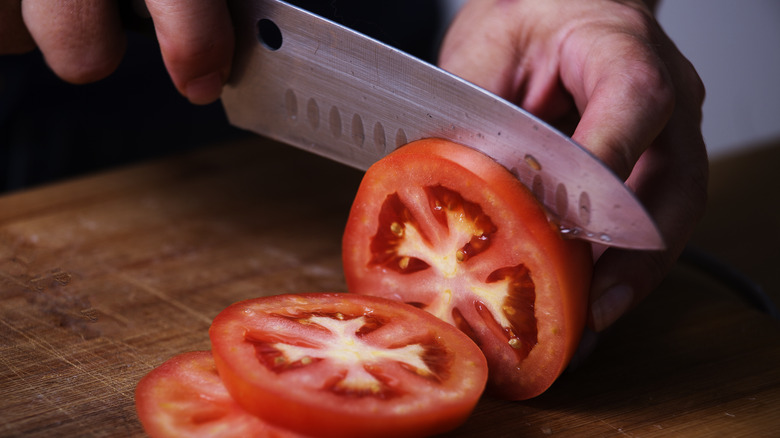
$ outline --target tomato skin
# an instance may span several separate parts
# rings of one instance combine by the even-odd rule
[[[296,438],[304,436],[296,433],[275,427],[242,409],[232,398],[222,383],[217,373],[213,358],[209,350],[183,353],[172,358],[153,370],[140,380],[136,388],[135,396],[137,413],[146,432],[151,438],[206,437],[240,438],[251,437],[280,438]]]
[[[489,389],[500,397],[517,400],[531,398],[544,392],[566,367],[577,346],[585,324],[592,265],[591,247],[584,241],[564,239],[556,226],[549,219],[544,208],[524,185],[503,167],[485,155],[470,148],[440,139],[424,139],[405,145],[373,165],[366,173],[356,195],[343,236],[343,263],[349,292],[371,294],[415,304],[458,326],[474,338],[487,358],[490,369]],[[505,274],[516,286],[506,298],[495,298],[487,291],[497,285]],[[471,241],[462,238],[460,250],[445,258],[443,250],[458,232],[471,234]],[[454,205],[453,215],[444,219],[439,209],[448,202]],[[503,317],[514,324],[511,330],[500,322]],[[438,257],[440,263],[427,260]]]
[[[311,435],[341,437],[426,436],[451,430],[461,424],[471,413],[484,389],[487,378],[487,365],[478,347],[458,330],[423,311],[404,304],[382,298],[341,293],[315,293],[311,294],[279,295],[243,301],[229,306],[214,319],[210,331],[216,365],[230,393],[245,409],[281,426]],[[425,346],[425,357],[431,359],[433,373],[427,375],[395,361],[349,367],[325,354],[341,355],[340,349],[326,347],[342,323],[369,321],[360,330],[348,329],[346,334],[360,334],[348,340],[364,340],[385,353],[406,346],[406,341]],[[363,369],[380,377],[380,385],[363,390],[359,387],[339,386],[357,371],[359,375]],[[296,349],[311,349],[312,355],[297,356]],[[324,329],[329,323],[337,327]]]

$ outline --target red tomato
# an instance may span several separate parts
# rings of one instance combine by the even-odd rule
[[[210,329],[213,352],[219,373],[233,397],[247,410],[285,427],[312,435],[340,437],[397,437],[426,436],[455,428],[469,416],[483,391],[487,378],[487,364],[478,347],[466,336],[453,327],[425,312],[405,304],[376,297],[339,293],[332,294],[317,293],[297,295],[280,295],[243,301],[230,306],[215,318]]]
[[[167,361],[147,374],[136,387],[135,399],[138,416],[147,434],[153,438],[162,437],[231,437],[242,438],[246,437],[291,438],[303,436],[273,426],[242,409],[232,398],[224,386],[217,372],[211,353],[207,351],[200,351],[181,354]]]
[[[549,220],[544,208],[510,172],[480,152],[445,140],[427,139],[408,144],[379,161],[367,171],[357,193],[343,237],[343,261],[349,292],[377,295],[413,304],[458,327],[476,341],[487,358],[490,370],[489,388],[506,398],[526,399],[544,392],[565,368],[578,344],[585,322],[592,263],[589,245],[583,242],[563,239],[557,227]]]

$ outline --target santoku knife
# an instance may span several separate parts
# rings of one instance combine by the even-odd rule
[[[636,197],[614,173],[584,148],[536,117],[503,99],[432,65],[340,25],[278,0],[235,0],[231,4],[236,36],[236,50],[231,76],[222,93],[222,101],[231,124],[364,170],[397,147],[417,139],[432,137],[445,138],[482,151],[507,168],[536,195],[567,235],[611,246],[639,249],[662,249],[664,244],[657,227]]]

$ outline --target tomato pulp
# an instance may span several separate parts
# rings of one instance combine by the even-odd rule
[[[280,295],[249,300],[230,305],[215,318],[209,332],[217,368],[230,393],[245,409],[273,423],[304,434],[339,437],[426,436],[454,429],[468,417],[482,394],[487,380],[487,364],[479,349],[469,338],[452,326],[423,311],[398,302],[377,297],[340,293],[316,293],[310,294]]]
[[[580,339],[585,322],[592,265],[590,248],[586,242],[565,239],[529,190],[502,166],[478,151],[446,140],[425,139],[403,146],[373,165],[365,174],[355,198],[343,237],[343,262],[349,292],[377,295],[415,305],[458,327],[479,345],[487,359],[490,370],[490,389],[502,397],[513,399],[526,399],[544,392],[566,367]]]
[[[303,436],[271,425],[241,408],[230,395],[218,375],[211,353],[207,351],[195,351],[181,354],[170,359],[146,375],[137,385],[135,394],[137,414],[148,435],[153,438],[214,437],[232,437],[239,438],[259,436],[281,438],[294,438]]]

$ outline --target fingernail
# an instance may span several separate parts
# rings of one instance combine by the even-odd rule
[[[591,312],[595,331],[600,332],[609,326],[613,323],[628,310],[633,300],[633,291],[628,285],[619,284],[608,289],[595,301],[591,304]]]
[[[217,71],[192,80],[186,84],[185,93],[186,91],[186,96],[190,102],[201,105],[211,103],[218,99],[222,90],[222,81],[221,76]]]

